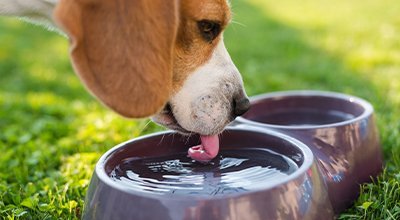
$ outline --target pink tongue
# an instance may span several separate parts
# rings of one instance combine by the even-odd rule
[[[212,135],[210,136],[200,136],[201,140],[201,144],[193,147],[189,148],[188,153],[189,157],[197,161],[203,162],[207,162],[217,156],[219,149],[219,140],[218,135]]]

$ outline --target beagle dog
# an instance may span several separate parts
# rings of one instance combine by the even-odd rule
[[[106,106],[123,116],[131,118],[151,117],[153,121],[168,128],[176,130],[184,134],[197,133],[202,137],[203,145],[188,153],[193,155],[197,152],[212,151],[207,145],[217,145],[218,138],[217,134],[236,117],[246,112],[249,107],[249,101],[243,87],[241,75],[233,63],[224,45],[222,33],[231,20],[230,8],[227,0],[53,0],[0,0],[0,14],[25,17],[38,21],[53,24],[64,32],[70,39],[70,56],[75,71],[88,90]],[[209,153],[208,158],[214,157],[216,153]]]

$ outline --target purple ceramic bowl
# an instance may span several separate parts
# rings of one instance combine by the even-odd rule
[[[236,119],[236,126],[249,125],[281,132],[297,139],[306,144],[311,149],[315,156],[321,173],[328,187],[329,196],[334,210],[338,213],[351,205],[359,194],[359,184],[371,181],[371,177],[377,176],[382,171],[382,154],[373,114],[373,107],[365,100],[352,96],[333,92],[315,91],[288,91],[260,95],[251,98],[251,109],[241,117]]]
[[[105,219],[161,219],[165,220],[172,219],[256,219],[333,219],[333,213],[324,182],[317,167],[313,154],[310,149],[298,140],[278,132],[257,128],[228,128],[220,136],[220,142],[221,154],[230,151],[250,150],[255,147],[284,156],[296,164],[297,168],[285,177],[275,178],[271,181],[261,179],[258,183],[258,187],[251,190],[243,190],[233,193],[202,196],[187,194],[173,194],[153,193],[118,182],[112,178],[116,168],[132,159],[143,159],[171,155],[178,153],[186,153],[188,148],[199,143],[199,137],[194,135],[190,137],[183,137],[179,134],[171,131],[157,133],[134,139],[116,146],[104,154],[97,163],[87,194],[83,219],[94,219],[98,220]],[[207,175],[218,176],[219,174],[211,173],[207,171]]]

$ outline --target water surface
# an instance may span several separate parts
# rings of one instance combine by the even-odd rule
[[[170,155],[164,157],[148,158],[129,158],[119,165],[110,173],[110,177],[115,181],[136,191],[159,194],[180,195],[215,196],[260,189],[266,186],[277,182],[294,172],[298,167],[293,161],[284,156],[262,148],[250,148],[252,149],[228,150],[222,150],[218,156],[208,164],[203,164],[195,161],[187,157],[186,153]]]
[[[268,114],[263,115],[251,120],[255,120],[262,123],[287,126],[299,126],[322,125],[336,123],[346,121],[354,118],[354,115],[339,111],[325,111],[314,109],[310,109],[306,108],[304,109],[300,108],[298,109],[284,110],[277,112],[272,112]]]

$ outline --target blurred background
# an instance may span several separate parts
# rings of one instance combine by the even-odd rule
[[[340,216],[341,219],[400,219],[400,111],[400,3],[395,0],[335,0],[305,0],[301,1],[287,0],[276,1],[268,0],[232,0],[233,21],[224,34],[226,46],[233,60],[242,74],[247,92],[251,95],[280,90],[309,89],[336,91],[361,97],[371,102],[374,106],[385,155],[386,171],[374,184],[363,185],[361,195],[355,205]],[[85,194],[95,163],[102,153],[116,144],[140,135],[163,129],[146,120],[127,120],[106,109],[87,93],[72,70],[68,55],[68,40],[59,34],[14,18],[0,18],[0,217],[7,219],[79,219],[82,212]]]

